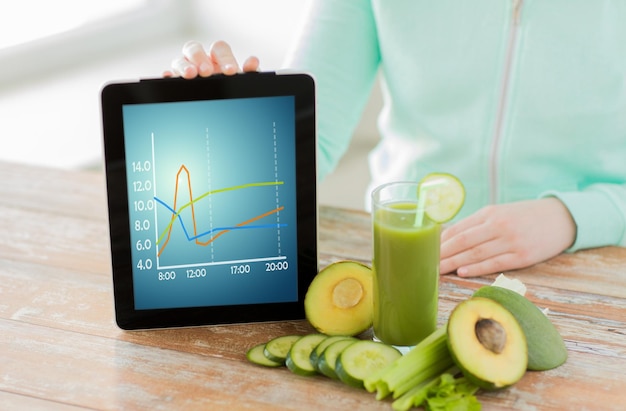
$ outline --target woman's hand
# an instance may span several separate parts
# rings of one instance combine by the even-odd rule
[[[208,54],[201,44],[195,41],[190,41],[183,46],[182,56],[172,61],[171,69],[163,73],[163,77],[173,77],[180,76],[186,79],[191,79],[198,76],[207,77],[213,74],[221,73],[227,75],[232,75],[241,71],[237,61],[233,54],[230,46],[225,41],[216,41],[210,46]],[[242,68],[244,72],[258,71],[259,67],[259,61],[257,57],[252,56],[245,60]]]
[[[542,199],[488,206],[444,230],[441,239],[441,254],[440,271],[442,275],[456,271],[460,277],[472,277],[526,267],[553,257],[561,253],[573,244],[576,234],[576,226],[569,212],[560,200],[553,198]]]

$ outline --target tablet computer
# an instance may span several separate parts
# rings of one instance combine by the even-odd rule
[[[301,74],[247,73],[230,76],[219,75],[191,80],[175,79],[156,79],[106,84],[101,92],[104,150],[116,322],[120,328],[129,330],[299,319],[304,318],[303,300],[311,280],[317,272],[317,240],[315,112],[314,82],[310,76]]]

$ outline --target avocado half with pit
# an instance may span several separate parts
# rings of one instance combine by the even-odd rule
[[[486,286],[479,289],[474,293],[474,297],[483,297],[496,301],[502,305],[517,319],[525,334],[528,346],[528,370],[546,370],[558,367],[566,361],[568,355],[566,347],[560,334],[548,317],[533,303],[524,296],[514,291],[499,286]]]
[[[528,358],[526,338],[520,325],[512,314],[500,304],[487,298],[475,297],[464,301],[457,305],[450,315],[447,326],[448,340],[448,347],[453,360],[462,371],[466,378],[485,390],[494,390],[508,387],[514,384],[522,378],[526,371]]]
[[[309,286],[305,297],[304,304],[306,317],[309,322],[318,332],[328,335],[339,335],[352,336],[360,334],[372,326],[373,318],[373,275],[370,267],[355,261],[340,261],[328,265],[317,274]]]

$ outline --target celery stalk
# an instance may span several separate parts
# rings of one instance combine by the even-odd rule
[[[397,374],[386,375],[386,381],[392,390],[396,390],[398,385],[415,378],[419,378],[419,374],[429,373],[432,368],[441,368],[442,372],[448,365],[439,365],[442,363],[447,363],[452,361],[445,339],[443,341],[437,340],[434,344],[423,351],[419,357],[415,356],[409,361],[405,362],[401,367],[407,367],[406,371],[401,373],[396,371]]]
[[[454,364],[452,359],[449,355],[443,358],[439,361],[432,364],[418,374],[404,381],[396,387],[393,388],[393,399],[398,398],[410,390],[417,385],[421,384],[423,382],[437,377],[447,370],[451,366]]]
[[[381,382],[381,383],[376,386],[376,398],[377,400],[381,400],[385,398],[391,394],[391,392],[387,384]]]
[[[393,378],[393,376],[399,373],[414,371],[416,363],[418,367],[420,362],[426,360],[430,357],[432,351],[436,350],[442,346],[447,347],[446,342],[447,338],[446,327],[444,326],[439,328],[410,350],[407,354],[393,362],[390,366],[370,376],[364,381],[366,389],[372,393],[375,389],[377,383],[388,378]]]
[[[415,386],[409,391],[397,399],[392,404],[392,409],[395,411],[407,411],[413,407],[420,406],[426,398],[429,389],[439,382],[439,375],[419,384]]]
[[[390,366],[367,378],[364,382],[365,387],[369,392],[377,391],[377,399],[381,399],[391,394],[396,398],[417,385],[444,371],[451,363],[451,357],[447,347],[447,331],[445,326],[438,329],[413,348],[407,354],[393,362]]]
[[[392,403],[392,407],[394,411],[406,411],[414,406],[416,407],[424,404],[428,397],[435,393],[438,395],[443,395],[444,399],[447,392],[441,394],[441,387],[442,375],[447,374],[449,375],[449,380],[455,383],[461,383],[466,384],[464,378],[455,380],[453,376],[461,371],[454,365],[444,371],[414,387]],[[477,391],[477,387],[470,392],[464,392],[463,395],[472,395]],[[446,385],[444,389],[456,388],[456,386]]]

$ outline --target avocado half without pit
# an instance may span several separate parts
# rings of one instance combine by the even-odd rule
[[[452,357],[457,365],[468,379],[480,387],[487,390],[494,390],[511,386],[521,379],[527,368],[528,359],[526,337],[521,327],[513,315],[499,303],[486,298],[474,297],[462,302],[454,309],[449,318],[447,327],[448,337],[448,346]]]
[[[329,265],[319,272],[309,286],[304,302],[306,318],[315,329],[326,335],[337,335],[352,336],[362,333],[372,326],[373,316],[373,276],[370,267],[354,261],[340,261]]]

